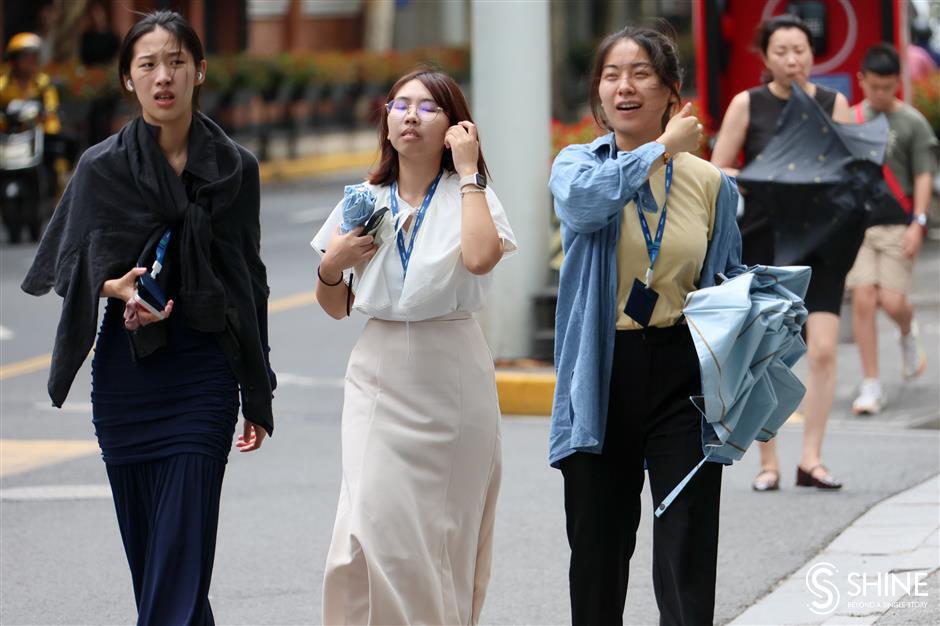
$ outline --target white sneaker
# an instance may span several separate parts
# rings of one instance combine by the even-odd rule
[[[879,380],[875,379],[864,379],[860,387],[860,391],[858,396],[853,403],[852,410],[855,415],[874,415],[880,412],[885,405],[885,401]]]
[[[920,341],[919,332],[916,321],[911,321],[911,330],[909,334],[900,336],[900,343],[902,355],[902,375],[905,380],[911,380],[918,377],[925,371],[927,364],[926,354]]]

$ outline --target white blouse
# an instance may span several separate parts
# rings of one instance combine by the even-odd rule
[[[408,273],[404,275],[396,237],[396,224],[402,225],[419,210],[398,198],[399,217],[396,221],[388,212],[376,236],[379,249],[370,260],[344,273],[347,282],[353,275],[354,309],[368,316],[391,321],[421,321],[459,312],[473,313],[482,309],[492,281],[492,273],[479,276],[468,271],[463,264],[460,251],[461,201],[458,175],[451,173],[444,173],[418,232],[408,266]],[[498,234],[504,243],[503,258],[517,251],[516,240],[503,208],[494,191],[489,186],[486,190],[486,199]],[[341,199],[310,243],[322,257],[332,236],[343,220]],[[376,208],[390,207],[390,186],[376,186],[365,183],[376,197]],[[410,244],[410,232],[403,232],[405,244]]]

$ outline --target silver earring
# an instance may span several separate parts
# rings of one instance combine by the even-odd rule
[[[196,76],[197,80],[202,80],[203,76],[202,72],[197,72]]]
[[[126,86],[129,92],[134,90],[132,80],[128,79],[126,82]]]

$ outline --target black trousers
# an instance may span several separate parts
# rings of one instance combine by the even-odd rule
[[[214,559],[221,490],[226,462],[203,454],[178,454],[162,459],[136,464],[107,464],[107,470],[127,559],[130,567],[138,612],[137,626],[211,626],[215,623],[208,597]]]
[[[640,515],[645,460],[649,473],[654,509],[703,457],[699,414],[688,398],[701,392],[698,361],[688,327],[681,326],[617,332],[605,440],[601,455],[577,452],[560,462],[564,480],[567,532],[571,553],[569,578],[573,625],[622,625],[630,559],[634,551]],[[705,625],[713,622],[716,576],[721,464],[706,463],[653,527],[653,580],[661,624]]]

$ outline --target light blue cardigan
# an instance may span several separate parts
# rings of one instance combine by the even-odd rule
[[[643,201],[652,197],[647,180],[650,165],[665,152],[662,144],[651,142],[631,151],[618,152],[612,132],[588,144],[571,145],[560,152],[553,164],[549,185],[554,198],[555,211],[560,220],[564,260],[561,270],[556,315],[555,359],[556,383],[551,420],[549,462],[555,468],[563,458],[577,451],[600,453],[604,443],[617,312],[616,298],[618,282],[617,251],[623,208],[637,193]],[[719,271],[729,278],[747,269],[740,264],[741,240],[735,217],[738,198],[737,186],[733,179],[724,174],[716,204],[715,224],[702,269],[699,287],[712,286]]]

